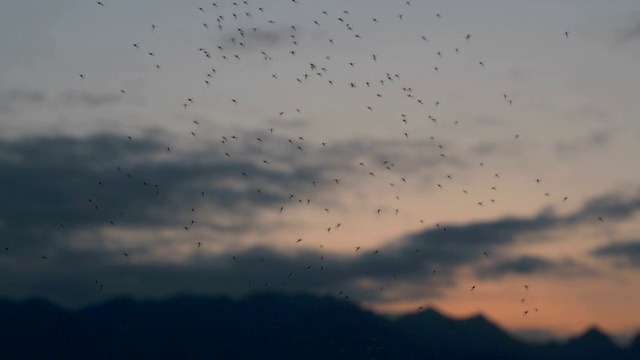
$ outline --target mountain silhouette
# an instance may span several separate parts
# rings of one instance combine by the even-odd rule
[[[632,342],[629,351],[630,349],[631,353],[636,354],[636,355],[640,354],[640,334],[638,334]]]
[[[577,356],[579,358],[586,358],[590,357],[595,358],[619,358],[623,357],[624,353],[621,349],[617,348],[608,336],[596,328],[591,328],[581,336],[570,340],[565,345],[564,350],[568,356]]]
[[[640,359],[640,334],[629,348],[619,348],[604,334],[595,328],[564,343],[532,345],[517,340],[481,316],[460,320],[448,318],[431,309],[391,320],[360,308],[352,303],[329,297],[267,293],[255,295],[243,300],[234,301],[230,299],[184,296],[158,301],[135,301],[128,299],[115,299],[106,303],[75,310],[65,310],[42,300],[20,302],[0,301],[0,359],[239,359],[572,359]]]

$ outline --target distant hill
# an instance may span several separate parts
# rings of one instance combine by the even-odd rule
[[[354,304],[332,298],[303,295],[260,294],[243,301],[233,301],[225,298],[179,297],[161,301],[136,301],[120,299],[74,311],[67,311],[43,301],[35,300],[20,303],[0,301],[0,359],[386,359],[640,359],[640,334],[628,349],[618,348],[606,335],[595,329],[562,344],[530,345],[517,340],[481,316],[460,320],[450,319],[430,309],[394,320],[390,320],[359,308]]]

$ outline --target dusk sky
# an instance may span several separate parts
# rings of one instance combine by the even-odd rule
[[[73,308],[124,296],[147,300],[185,293],[239,297],[261,291],[304,292],[344,297],[379,313],[402,314],[428,307],[459,317],[480,313],[515,334],[528,338],[575,335],[594,325],[622,339],[640,331],[640,118],[640,3],[636,0],[477,1],[329,0],[170,1],[166,0],[0,0],[0,297],[17,300],[39,297]]]

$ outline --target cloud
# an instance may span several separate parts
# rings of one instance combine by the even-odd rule
[[[308,127],[310,123],[309,119],[297,118],[290,118],[272,117],[267,120],[267,124],[274,127],[292,129],[303,129]]]
[[[61,136],[47,136],[24,138],[17,140],[0,140],[0,187],[13,190],[3,192],[3,200],[0,204],[0,217],[7,228],[58,228],[61,223],[68,227],[81,229],[108,224],[115,219],[130,226],[181,225],[194,208],[240,217],[253,216],[260,208],[281,206],[298,198],[290,199],[291,194],[312,195],[332,183],[334,176],[357,169],[356,158],[367,160],[369,169],[393,165],[393,159],[403,157],[400,144],[382,143],[375,145],[359,143],[340,143],[317,151],[299,139],[290,144],[286,139],[247,132],[238,140],[230,139],[226,145],[209,142],[201,148],[174,148],[169,152],[161,134],[129,139],[123,135],[99,134],[84,138]],[[419,160],[421,165],[437,166],[445,161],[435,154],[432,160],[424,156]],[[404,160],[406,168],[414,168],[411,158]],[[306,152],[297,150],[295,145],[302,145]],[[254,140],[261,136],[265,138],[264,143]],[[429,146],[414,143],[413,147]]]
[[[349,254],[275,247],[266,241],[274,232],[269,228],[288,225],[262,216],[284,205],[295,207],[298,199],[324,192],[335,174],[361,168],[355,160],[364,158],[369,168],[384,167],[383,160],[403,159],[401,166],[411,168],[426,161],[428,169],[449,163],[436,155],[432,160],[406,158],[406,146],[413,152],[435,146],[428,142],[366,144],[352,141],[316,148],[299,139],[294,142],[306,146],[300,152],[284,138],[248,132],[240,139],[229,139],[224,145],[216,142],[198,143],[199,147],[181,146],[168,151],[162,133],[132,139],[114,134],[101,134],[83,138],[52,136],[0,141],[0,246],[8,248],[0,256],[0,281],[5,284],[0,296],[15,298],[42,296],[70,305],[86,304],[106,296],[160,297],[181,292],[240,295],[264,286],[284,291],[345,292],[357,300],[384,301],[398,297],[436,297],[445,288],[454,285],[456,273],[465,266],[484,270],[481,276],[498,278],[507,274],[570,274],[581,266],[568,260],[557,262],[542,258],[510,258],[507,250],[520,244],[525,234],[594,221],[597,214],[611,221],[627,219],[640,209],[640,196],[611,194],[596,198],[574,213],[560,217],[546,210],[532,217],[510,217],[490,221],[433,228],[409,234],[377,249],[363,247],[360,251]],[[247,246],[242,239],[248,232],[265,239],[259,246]],[[486,269],[484,252],[499,263]],[[106,285],[102,293],[96,292],[95,280]],[[357,180],[343,192],[362,185]]]
[[[598,248],[592,252],[592,255],[602,258],[611,258],[623,261],[617,264],[626,267],[640,268],[640,240],[611,244],[604,246]]]
[[[599,215],[613,222],[632,218],[640,209],[640,195],[631,196],[627,194],[607,194],[588,201],[581,209],[565,216],[558,216],[546,209],[531,218],[503,218],[491,221],[452,226],[441,224],[441,228],[424,231],[409,235],[383,252],[397,259],[409,268],[424,271],[435,268],[450,273],[463,266],[473,265],[484,278],[499,278],[509,273],[520,274],[554,274],[562,276],[578,276],[596,273],[590,268],[572,259],[552,260],[540,257],[523,256],[511,258],[507,250],[523,243],[523,235],[562,228],[567,228],[596,222]],[[496,262],[491,268],[483,264],[485,253]],[[545,237],[539,241],[547,241]]]
[[[89,91],[69,90],[64,92],[54,97],[49,96],[45,92],[38,90],[29,90],[15,89],[10,91],[0,92],[0,114],[4,113],[7,114],[13,113],[21,109],[32,109],[36,106],[45,104],[49,104],[55,106],[95,108],[101,106],[112,105],[123,101],[123,97],[118,94],[87,92]]]
[[[56,45],[54,39],[50,34],[53,26],[58,22],[62,20],[74,4],[72,1],[64,0],[55,4],[40,1],[26,0],[18,3],[8,2],[3,3],[3,10],[0,14],[0,42],[2,46],[0,53],[0,75],[12,72],[15,68],[28,67],[38,58],[48,58],[53,54]]]
[[[18,89],[9,91],[0,92],[0,113],[10,113],[14,112],[16,106],[25,105],[31,106],[41,104],[46,100],[45,94],[41,91],[33,91],[17,90]]]
[[[23,298],[37,295],[44,296],[66,306],[78,306],[111,297],[127,295],[142,298],[156,298],[182,293],[222,294],[237,296],[261,290],[276,290],[286,292],[309,292],[337,294],[341,291],[355,299],[375,299],[379,294],[378,284],[390,284],[404,280],[400,272],[394,280],[392,268],[377,266],[389,264],[385,261],[378,262],[372,254],[355,261],[345,257],[325,255],[315,252],[297,252],[289,254],[280,253],[266,247],[256,247],[240,252],[214,256],[196,255],[182,263],[142,262],[136,261],[136,255],[123,256],[121,252],[96,251],[85,251],[66,249],[49,256],[48,261],[36,256],[23,256],[19,263],[11,252],[5,252],[0,260],[0,281],[12,284],[11,288],[4,289],[2,296],[13,298]],[[376,288],[359,286],[360,280],[372,278]],[[105,286],[101,293],[94,285],[96,281]],[[435,294],[438,290],[434,288],[425,292]],[[419,295],[425,296],[424,289]]]
[[[377,302],[411,298],[438,297],[443,289],[454,285],[456,271],[462,267],[473,266],[481,279],[495,279],[510,274],[531,276],[538,274],[568,277],[595,274],[592,270],[570,259],[556,261],[538,257],[525,256],[512,259],[501,252],[518,243],[520,234],[569,224],[582,216],[571,215],[572,221],[544,213],[531,218],[509,218],[492,221],[447,227],[447,231],[431,229],[407,236],[378,249],[367,248],[351,254],[337,254],[317,250],[279,251],[265,245],[213,254],[204,250],[192,253],[181,261],[173,262],[146,256],[155,249],[143,244],[138,247],[128,246],[97,249],[73,247],[63,241],[52,241],[51,230],[7,233],[30,245],[4,252],[0,258],[0,281],[12,284],[2,290],[2,297],[21,298],[37,295],[44,296],[67,306],[77,306],[114,296],[126,295],[142,298],[157,298],[179,293],[223,294],[237,296],[265,289],[287,292],[342,293],[360,301]],[[48,241],[56,245],[47,250],[48,260],[40,259],[40,253]],[[494,265],[486,267],[484,251],[498,262]],[[49,236],[34,249],[34,236]],[[93,235],[86,241],[114,241]],[[94,285],[96,281],[106,286],[100,293]],[[179,239],[168,237],[166,241],[179,244]],[[56,238],[74,235],[61,232]],[[590,210],[583,209],[577,214],[589,214]],[[130,251],[128,257],[122,256],[122,251]],[[603,250],[604,253],[624,251]]]
[[[522,147],[521,142],[507,141],[482,141],[471,146],[469,151],[479,157],[484,158],[491,155],[498,155],[502,157],[514,157],[522,154]]]
[[[621,43],[622,42],[627,42],[637,40],[640,36],[640,22],[635,22],[634,26],[630,27],[627,31],[622,32],[620,36]]]
[[[589,134],[588,136],[565,141],[558,142],[555,146],[555,150],[558,157],[563,158],[574,157],[583,155],[589,151],[600,150],[609,145],[612,137],[610,131],[606,130],[598,130]]]
[[[621,220],[629,218],[640,210],[640,194],[626,193],[616,193],[606,194],[589,200],[579,211],[566,217],[564,221],[568,223],[574,223],[594,221],[599,217],[612,221]]]
[[[289,40],[292,33],[293,35],[292,29],[288,28],[265,29],[264,27],[256,28],[254,29],[253,25],[243,26],[244,30],[241,34],[238,30],[231,31],[227,31],[221,34],[220,45],[225,49],[234,47],[236,48],[240,47],[239,43],[243,43],[245,47],[242,47],[243,50],[258,48],[262,49],[275,47]]]
[[[640,37],[640,22],[639,22],[628,32],[627,37],[629,39],[634,39]]]
[[[517,258],[504,261],[500,261],[490,266],[484,267],[479,270],[479,278],[500,278],[511,274],[520,275],[549,274],[549,275],[565,277],[586,276],[592,276],[597,274],[597,272],[585,265],[581,264],[570,258],[566,258],[560,261],[554,261],[540,257],[530,256],[522,256]]]
[[[78,106],[95,107],[114,104],[121,101],[122,97],[116,94],[104,93],[101,94],[84,91],[75,91],[71,90],[63,93],[59,98],[62,103],[68,106]]]
[[[268,46],[274,46],[282,42],[286,41],[289,37],[291,30],[289,29],[272,30],[262,29],[259,31],[252,31],[248,32],[246,36],[249,40],[254,41],[258,43],[265,44]]]
[[[4,229],[13,236],[32,232],[45,233],[60,230],[62,223],[69,231],[100,228],[113,222],[130,227],[172,226],[182,229],[189,220],[196,216],[191,209],[197,209],[204,215],[212,211],[235,218],[240,222],[246,221],[262,208],[279,206],[289,200],[289,193],[300,191],[315,178],[321,183],[321,170],[310,166],[293,169],[278,167],[276,161],[272,167],[241,159],[231,161],[222,153],[212,154],[212,148],[178,154],[178,149],[170,153],[160,139],[148,138],[129,140],[125,137],[101,134],[86,138],[56,137],[40,137],[0,142],[0,188],[12,190],[2,192],[0,215]],[[197,220],[204,225],[215,226],[222,215]],[[12,247],[20,244],[9,235],[5,243]],[[249,229],[251,223],[247,223],[244,228]]]

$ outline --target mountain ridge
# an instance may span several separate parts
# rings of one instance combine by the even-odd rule
[[[354,303],[325,296],[299,294],[259,293],[240,301],[219,297],[181,295],[161,300],[133,300],[129,298],[116,298],[103,303],[69,311],[43,300],[34,299],[22,302],[0,300],[1,357],[8,359],[35,358],[95,359],[120,358],[209,358],[224,359],[253,358],[360,359],[427,358],[450,359],[468,358],[479,359],[565,359],[569,358],[592,359],[640,359],[640,333],[629,347],[619,347],[604,333],[595,327],[563,343],[557,341],[535,345],[518,340],[480,314],[462,320],[450,318],[431,308],[392,320],[361,308]]]

